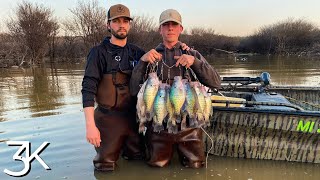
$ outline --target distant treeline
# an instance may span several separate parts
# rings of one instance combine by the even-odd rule
[[[86,2],[79,1],[77,5],[74,9],[70,9],[71,16],[64,20],[58,21],[54,16],[53,11],[49,8],[36,4],[25,1],[19,4],[15,10],[15,16],[8,19],[6,23],[8,30],[0,35],[0,66],[11,65],[29,65],[42,63],[45,58],[51,61],[72,61],[82,59],[87,56],[90,48],[100,43],[106,36],[110,36],[106,29],[106,9],[99,6],[96,0]],[[224,53],[249,53],[290,55],[305,56],[320,56],[320,29],[313,24],[305,20],[299,19],[287,19],[287,20],[263,27],[251,36],[243,37],[233,37],[216,34],[214,30],[209,28],[198,28],[186,29],[181,36],[180,40],[190,46],[195,48],[204,55],[212,55]],[[136,44],[147,51],[157,46],[161,41],[161,37],[158,31],[158,26],[154,19],[146,16],[135,16],[132,22],[128,42]]]

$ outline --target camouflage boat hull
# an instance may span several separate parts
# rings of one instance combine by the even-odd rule
[[[214,108],[214,115],[212,118],[212,125],[209,131],[209,133],[213,140],[213,147],[210,151],[211,154],[222,156],[226,156],[242,158],[250,158],[261,159],[294,161],[303,162],[320,163],[320,113],[282,112],[272,112],[264,110],[249,110],[238,108]],[[207,138],[207,150],[209,150],[211,146],[211,142]]]
[[[318,107],[320,103],[320,90],[316,88],[297,88],[279,87],[266,91],[261,92],[253,91],[248,88],[238,88],[232,91],[221,91],[225,95],[231,97],[244,98],[247,102],[250,101],[254,104],[247,103],[245,107],[213,107],[214,114],[211,120],[211,126],[208,130],[213,142],[213,148],[210,149],[212,144],[209,138],[206,139],[206,147],[209,153],[220,156],[225,156],[243,158],[265,159],[272,160],[281,160],[316,163],[320,163],[320,113]],[[263,106],[253,103],[260,103],[277,102],[279,100],[279,106]],[[286,104],[293,107],[281,107],[280,104]],[[298,108],[294,108],[293,106],[301,107],[308,110],[303,110]],[[270,94],[276,94],[274,99]],[[253,102],[257,100],[262,102]],[[276,93],[268,93],[272,91]]]

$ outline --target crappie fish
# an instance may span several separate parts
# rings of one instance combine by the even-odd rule
[[[185,129],[186,127],[186,121],[187,115],[189,118],[189,126],[191,127],[195,127],[196,123],[196,117],[195,115],[198,109],[199,105],[199,104],[197,101],[197,96],[195,91],[193,87],[192,89],[190,83],[187,79],[182,79],[186,93],[186,99],[182,109],[183,115],[181,125],[181,129]],[[194,85],[193,83],[192,86]]]
[[[174,110],[173,105],[172,105],[169,97],[170,95],[170,87],[168,84],[166,91],[166,106],[168,113],[166,118],[167,124],[167,128],[169,133],[174,133],[175,135],[178,131],[178,128],[176,124],[176,120],[174,118]]]
[[[174,117],[176,121],[176,122],[180,123],[181,121],[181,109],[185,101],[186,96],[186,92],[184,86],[182,82],[182,77],[180,76],[175,76],[174,79],[173,83],[170,89],[170,100],[173,106],[174,110]]]
[[[196,117],[198,121],[196,122],[199,123],[195,126],[202,126],[204,123],[204,111],[206,103],[205,100],[204,96],[200,88],[201,86],[202,85],[198,82],[190,82],[192,83],[191,87],[193,88],[196,93],[197,99],[198,104],[199,104],[198,108],[196,112]]]
[[[144,93],[147,82],[146,80],[142,85],[137,95],[137,102],[136,106],[137,112],[137,120],[139,123],[139,131],[140,133],[144,131],[145,127],[146,119],[146,109],[145,104],[143,98]]]
[[[157,94],[154,101],[153,110],[154,114],[153,121],[153,129],[155,132],[159,132],[163,130],[164,130],[163,124],[162,124],[164,120],[168,113],[167,108],[167,95],[166,91],[168,84],[161,83],[158,90]]]
[[[149,121],[153,120],[152,119],[153,110],[153,106],[154,100],[157,94],[160,83],[159,79],[158,78],[156,73],[150,73],[148,76],[147,83],[144,91],[143,98],[145,105],[146,109],[146,119]]]
[[[205,107],[203,111],[204,117],[205,122],[206,126],[210,126],[210,117],[212,116],[213,112],[211,98],[211,94],[207,92],[206,88],[204,86],[200,86],[202,87],[200,88],[205,99]]]

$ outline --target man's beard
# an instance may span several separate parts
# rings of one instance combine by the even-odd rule
[[[128,34],[128,33],[123,34],[119,34],[112,29],[111,30],[111,34],[118,39],[123,39],[127,38]]]

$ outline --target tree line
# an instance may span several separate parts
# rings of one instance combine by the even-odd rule
[[[5,63],[13,65],[29,65],[40,64],[46,59],[52,62],[63,61],[77,61],[86,57],[90,48],[102,42],[105,37],[110,35],[106,28],[106,9],[99,6],[97,0],[83,2],[79,1],[76,7],[70,10],[71,16],[59,22],[51,9],[38,4],[25,1],[17,5],[15,12],[15,16],[9,18],[5,23],[8,31],[0,34],[0,54],[1,64]],[[320,31],[318,27],[308,21],[301,19],[288,19],[260,28],[255,34],[245,37],[232,37],[218,34],[211,28],[194,28],[185,30],[181,37],[181,41],[196,49],[204,55],[214,55],[224,53],[241,53],[275,54],[288,55],[309,56],[320,55]],[[158,32],[158,27],[153,18],[145,16],[134,16],[134,20],[131,23],[130,35],[128,37],[128,42],[136,44],[147,51],[148,50],[156,47],[161,40],[161,36]]]

